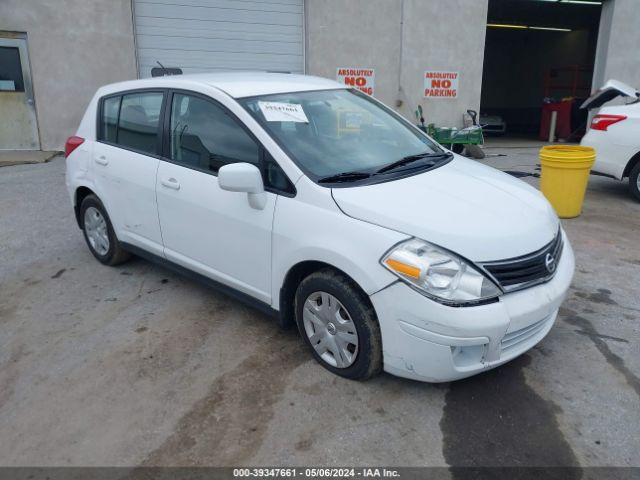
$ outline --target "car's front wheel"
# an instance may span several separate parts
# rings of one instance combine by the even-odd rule
[[[82,202],[80,209],[80,216],[82,223],[82,228],[86,242],[91,252],[97,260],[106,265],[116,265],[124,262],[130,258],[130,254],[122,248],[115,234],[113,227],[102,203],[95,195],[88,195]]]
[[[310,348],[316,360],[333,373],[351,379],[363,380],[371,377],[380,372],[382,368],[382,347],[380,330],[375,313],[365,294],[349,279],[343,275],[330,269],[325,269],[310,275],[301,282],[297,290],[295,300],[295,311],[298,328],[305,342]]]
[[[631,171],[629,177],[629,187],[630,191],[636,200],[640,201],[640,162],[637,162],[633,169]]]

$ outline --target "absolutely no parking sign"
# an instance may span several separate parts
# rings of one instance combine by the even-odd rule
[[[457,98],[459,74],[458,72],[444,71],[425,71],[424,78],[424,98]]]
[[[336,74],[337,81],[351,87],[356,88],[369,95],[373,95],[374,93],[375,70],[371,68],[339,67]]]

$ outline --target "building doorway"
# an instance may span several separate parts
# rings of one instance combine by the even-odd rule
[[[27,48],[26,34],[0,33],[0,150],[39,150],[40,146],[35,106]]]
[[[485,125],[486,136],[490,143],[492,136],[507,140],[518,139],[544,141],[549,138],[552,111],[556,111],[557,122],[554,134],[557,140],[577,142],[585,132],[588,115],[578,107],[591,93],[593,72],[602,2],[595,0],[572,1],[562,0],[489,0],[481,101],[480,123]]]

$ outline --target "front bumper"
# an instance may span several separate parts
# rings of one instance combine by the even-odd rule
[[[397,282],[371,296],[371,300],[376,311],[381,329],[385,371],[398,376],[429,382],[443,382],[464,378],[498,366],[513,359],[530,349],[546,336],[555,321],[559,308],[567,293],[573,276],[575,265],[574,255],[570,244],[565,235],[565,245],[555,276],[546,283],[516,292],[503,295],[497,303],[470,307],[449,307],[431,300],[401,282]]]

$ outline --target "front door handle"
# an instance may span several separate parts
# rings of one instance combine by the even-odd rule
[[[161,180],[161,183],[164,187],[176,190],[180,190],[180,183],[173,177],[166,180]]]
[[[104,166],[108,165],[109,162],[108,161],[104,155],[97,157],[94,158],[95,162],[99,164]]]

